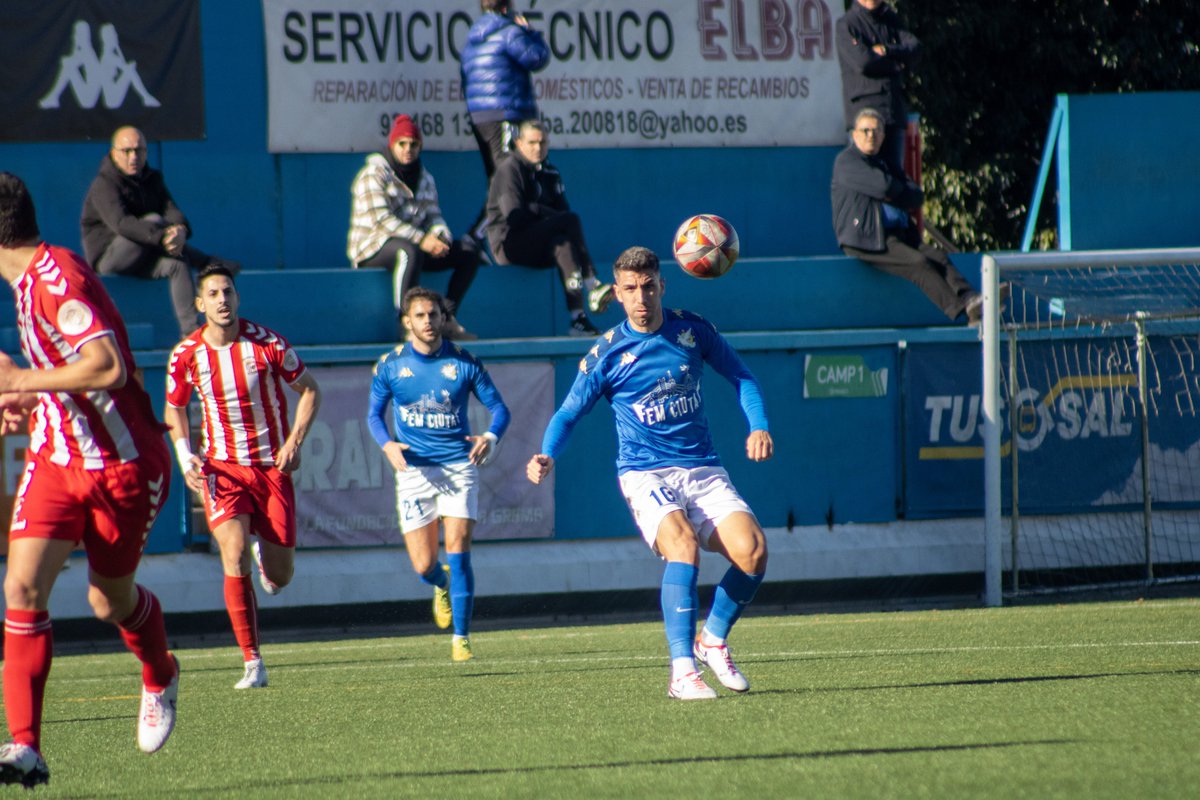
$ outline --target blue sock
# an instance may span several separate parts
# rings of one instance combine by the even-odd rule
[[[750,575],[743,572],[735,566],[730,566],[716,590],[711,611],[705,623],[705,629],[711,634],[723,640],[727,638],[732,627],[741,615],[744,609],[753,599],[766,574]]]
[[[448,581],[445,571],[441,562],[437,560],[427,573],[425,573],[418,576],[423,583],[441,588],[446,588]]]
[[[665,630],[671,658],[691,658],[698,614],[698,596],[697,587],[698,569],[691,564],[682,562],[668,562],[663,573],[661,592],[661,601]]]
[[[468,636],[473,611],[474,591],[474,576],[471,564],[470,551],[461,553],[447,553],[447,558],[450,568],[450,593],[454,633],[463,637]]]

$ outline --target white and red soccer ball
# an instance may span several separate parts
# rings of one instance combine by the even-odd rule
[[[683,270],[692,276],[703,279],[717,278],[729,271],[737,260],[739,253],[739,238],[737,232],[728,221],[714,214],[699,214],[686,219],[676,231],[673,242],[673,255]]]

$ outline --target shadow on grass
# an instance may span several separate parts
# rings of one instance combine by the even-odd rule
[[[1088,680],[1115,678],[1156,676],[1193,676],[1200,675],[1200,669],[1181,669],[1175,670],[1124,672],[1016,677],[985,678],[901,684],[872,685],[851,687],[830,687],[756,690],[751,695],[786,695],[875,691],[902,689],[939,688],[962,686],[978,686]]]

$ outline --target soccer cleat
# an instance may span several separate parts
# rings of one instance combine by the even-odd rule
[[[568,333],[573,337],[590,337],[599,336],[600,332],[591,322],[586,315],[580,315],[572,320]]]
[[[264,590],[270,595],[277,595],[281,591],[280,587],[268,579],[264,571],[262,559],[260,542],[254,541],[252,544],[252,551],[254,560],[257,570],[260,584]]]
[[[144,753],[153,753],[161,749],[170,736],[176,721],[176,715],[179,679],[179,663],[177,658],[172,654],[176,667],[176,674],[161,692],[152,692],[143,686],[138,725],[138,746]]]
[[[694,655],[698,662],[707,666],[722,685],[729,690],[740,693],[748,691],[750,687],[749,682],[736,666],[727,645],[705,646],[698,637],[694,645]]]
[[[688,700],[698,700],[717,699],[717,692],[706,684],[699,672],[694,671],[670,680],[668,688],[668,696],[673,699]]]
[[[452,607],[449,592],[449,565],[441,565],[447,576],[447,585],[443,587],[434,587],[433,610],[433,618],[436,626],[441,629],[448,629],[452,622]]]
[[[459,662],[469,661],[473,658],[473,654],[469,640],[465,637],[456,637],[452,638],[452,654],[451,652],[452,661]]]
[[[49,770],[41,755],[32,747],[26,744],[11,742],[0,745],[0,784],[20,784],[26,788],[49,783]]]
[[[614,288],[612,284],[607,284],[601,283],[588,292],[588,306],[590,311],[594,313],[603,313],[607,308],[614,297]]]
[[[263,688],[268,686],[268,677],[267,670],[261,659],[253,659],[244,663],[244,675],[235,685],[235,689]]]

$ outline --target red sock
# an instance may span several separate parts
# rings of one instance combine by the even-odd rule
[[[163,613],[157,597],[146,588],[138,585],[138,601],[133,613],[118,624],[119,631],[128,649],[143,663],[143,683],[148,690],[156,692],[162,691],[176,674],[176,665],[168,649]]]
[[[3,699],[9,728],[13,741],[26,744],[40,751],[40,735],[45,687],[51,666],[53,647],[53,635],[48,611],[16,610],[8,609],[5,614],[3,680]]]
[[[260,659],[257,621],[257,601],[250,575],[237,577],[226,575],[224,579],[224,594],[226,606],[236,640],[242,651],[245,661]]]

